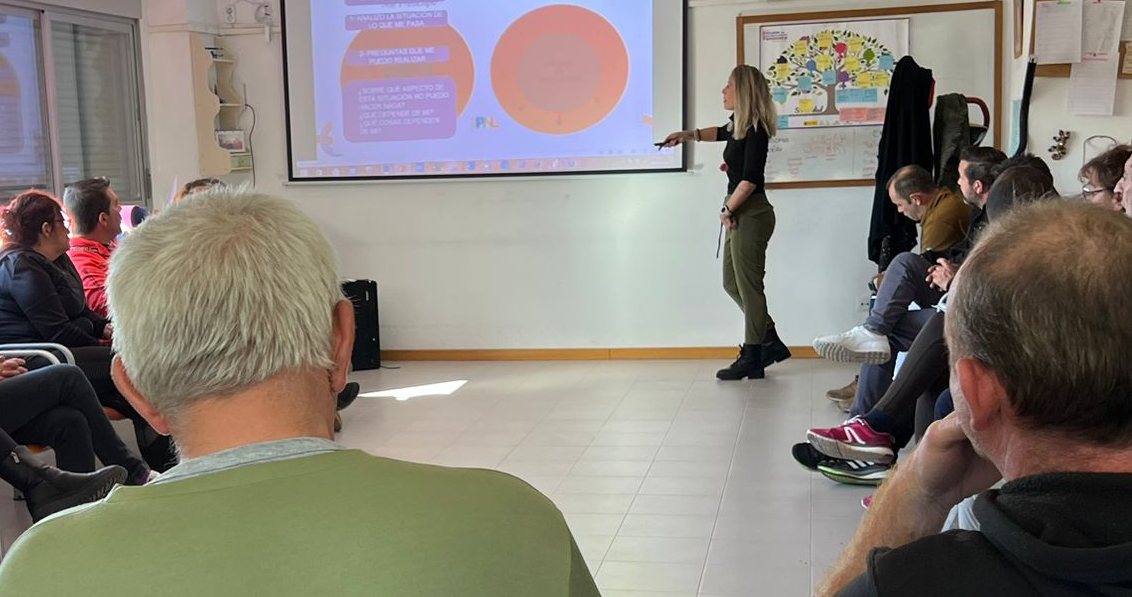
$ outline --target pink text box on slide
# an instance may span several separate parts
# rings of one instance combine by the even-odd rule
[[[427,77],[429,78],[361,80],[345,83],[343,90],[343,110],[345,138],[352,142],[397,141],[450,138],[455,134],[457,122],[456,99],[456,86],[452,77]]]
[[[447,11],[439,10],[430,11],[423,10],[419,11],[384,13],[376,13],[361,15],[348,15],[345,20],[345,26],[348,31],[406,29],[438,27],[442,27],[448,25]]]
[[[442,0],[346,0],[346,5],[351,6],[384,5],[419,5],[430,6],[440,4]]]
[[[389,48],[354,51],[347,52],[347,63],[351,66],[364,67],[445,62],[449,60],[450,54],[448,46],[421,46],[423,47]]]

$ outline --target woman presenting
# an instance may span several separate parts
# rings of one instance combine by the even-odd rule
[[[768,314],[764,288],[766,250],[775,226],[775,213],[765,194],[765,168],[770,137],[776,133],[776,113],[767,81],[757,68],[741,64],[733,70],[723,91],[723,108],[733,112],[728,125],[671,133],[663,143],[663,147],[671,147],[687,141],[726,141],[723,157],[726,164],[728,181],[727,195],[719,217],[727,235],[723,250],[723,287],[743,311],[745,319],[745,336],[737,361],[716,373],[720,380],[763,379],[765,367],[788,358],[792,355],[776,333],[773,321]]]

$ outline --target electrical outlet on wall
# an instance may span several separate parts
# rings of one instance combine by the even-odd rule
[[[235,24],[237,21],[237,17],[236,8],[234,4],[228,5],[225,9],[225,21],[229,24]]]
[[[859,299],[858,306],[858,311],[868,313],[871,308],[871,296],[865,296]]]

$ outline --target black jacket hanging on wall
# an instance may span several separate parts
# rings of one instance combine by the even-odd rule
[[[913,249],[917,241],[916,224],[899,213],[888,198],[887,181],[901,167],[917,163],[931,173],[933,166],[933,145],[929,111],[933,87],[932,71],[919,66],[911,56],[906,56],[897,63],[891,82],[884,124],[878,150],[878,166],[876,176],[876,185],[868,243],[868,258],[884,268],[894,255]]]

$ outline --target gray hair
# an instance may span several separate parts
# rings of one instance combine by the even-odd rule
[[[1094,445],[1132,446],[1132,368],[1128,364],[1132,349],[1132,330],[1128,314],[1132,301],[1132,221],[1116,212],[1091,205],[1054,200],[1016,208],[990,224],[961,269],[950,297],[945,332],[952,360],[973,358],[997,373],[1014,412],[1027,428]]]
[[[143,223],[125,240],[112,257],[108,282],[109,311],[115,324],[114,347],[138,391],[166,416],[174,416],[201,399],[229,395],[284,372],[308,369],[331,369],[332,314],[335,303],[343,299],[337,277],[335,253],[317,225],[290,201],[241,189],[216,188],[170,207]]]

